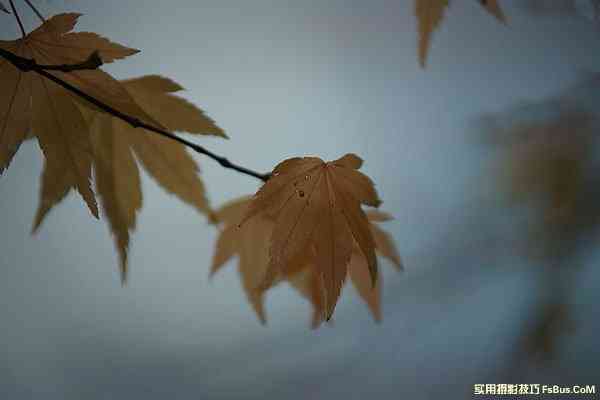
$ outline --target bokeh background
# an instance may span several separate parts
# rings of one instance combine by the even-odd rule
[[[385,210],[397,218],[384,227],[393,235],[406,267],[400,274],[383,261],[383,323],[376,324],[352,287],[345,288],[332,325],[309,330],[310,305],[285,284],[269,293],[267,300],[268,326],[260,325],[245,298],[233,262],[210,281],[208,274],[217,231],[204,217],[161,190],[147,175],[143,177],[144,204],[130,252],[131,279],[124,289],[119,282],[117,257],[106,223],[92,219],[79,196],[72,194],[52,212],[37,235],[30,237],[43,159],[36,142],[25,143],[0,182],[0,399],[326,398],[330,399],[469,398],[476,383],[599,384],[598,311],[600,243],[596,227],[600,214],[600,172],[595,140],[600,89],[600,27],[592,1],[501,1],[509,22],[503,26],[473,1],[454,0],[440,29],[434,34],[426,71],[418,68],[416,23],[412,1],[243,1],[223,0],[133,1],[36,1],[45,16],[65,11],[84,12],[77,29],[97,32],[143,52],[105,68],[119,78],[162,73],[186,87],[185,97],[204,109],[232,139],[198,138],[200,143],[254,169],[267,172],[280,160],[298,155],[316,155],[329,160],[353,151],[365,159],[364,171],[375,180]],[[213,206],[256,190],[258,183],[196,155]],[[17,26],[10,15],[0,15],[0,38],[18,38]],[[29,30],[38,24],[23,2],[17,1]]]

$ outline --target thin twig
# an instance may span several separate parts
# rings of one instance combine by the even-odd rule
[[[93,53],[86,62],[77,64],[57,66],[41,65],[37,64],[34,60],[21,57],[9,51],[0,48],[0,56],[12,63],[15,67],[24,72],[32,71],[57,84],[72,93],[87,101],[107,113],[127,123],[134,128],[142,128],[183,144],[198,153],[205,155],[219,163],[222,167],[234,170],[243,174],[251,176],[263,181],[267,181],[270,177],[269,173],[260,173],[238,165],[233,163],[223,156],[218,155],[199,145],[189,141],[163,129],[152,126],[136,118],[122,112],[99,100],[49,72],[47,70],[58,70],[62,71],[66,69],[70,72],[82,69],[89,69],[89,65],[86,64],[89,60],[95,58]]]
[[[85,61],[79,63],[71,64],[47,65],[38,64],[34,59],[30,59],[14,55],[8,51],[0,48],[0,55],[8,60],[20,70],[24,72],[32,71],[36,69],[65,72],[65,73],[83,70],[95,70],[104,64],[98,52],[94,51]]]
[[[43,16],[30,1],[31,0],[24,0],[27,5],[28,5],[41,21],[42,23],[47,21],[45,19]]]
[[[53,71],[52,70],[64,72],[71,72],[83,70],[94,70],[98,68],[104,64],[98,52],[94,51],[86,60],[80,63],[72,64],[48,65],[37,65],[37,68],[48,71]],[[33,65],[35,65],[35,60],[30,60]]]
[[[26,33],[23,25],[19,15],[14,5],[14,4],[13,0],[9,0],[9,3],[11,7],[13,13],[18,24],[23,38],[27,37],[26,36]]]

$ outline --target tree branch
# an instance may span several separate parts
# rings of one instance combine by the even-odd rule
[[[85,61],[79,63],[71,64],[46,65],[38,64],[34,59],[30,59],[18,56],[6,50],[0,48],[0,55],[6,59],[23,72],[28,72],[37,70],[58,71],[67,73],[82,70],[95,70],[104,64],[98,52],[94,51]]]
[[[226,158],[210,151],[202,146],[189,141],[163,129],[155,127],[144,122],[139,119],[126,114],[97,99],[49,72],[47,71],[57,70],[63,72],[70,72],[87,69],[95,69],[102,65],[102,61],[97,52],[93,52],[87,60],[81,63],[60,65],[43,65],[37,64],[35,60],[24,58],[4,49],[0,48],[0,56],[8,61],[21,71],[26,72],[32,71],[57,84],[72,93],[94,105],[103,111],[127,123],[134,128],[142,128],[185,145],[197,153],[205,155],[219,163],[222,167],[234,170],[240,173],[254,177],[264,182],[270,178],[270,173],[263,174],[233,163]]]
[[[26,36],[26,33],[23,25],[19,15],[14,5],[14,4],[13,0],[9,0],[9,3],[16,20],[18,24],[23,38]]]
[[[24,0],[27,5],[28,5],[41,21],[42,23],[45,22],[45,18],[43,16],[31,2],[30,0]]]

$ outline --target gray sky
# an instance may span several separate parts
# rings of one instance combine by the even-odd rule
[[[353,151],[365,159],[364,171],[375,180],[385,210],[397,218],[385,227],[393,235],[407,268],[399,275],[384,261],[383,324],[375,324],[352,288],[345,288],[332,326],[309,331],[310,306],[288,287],[277,288],[267,297],[268,326],[261,327],[246,301],[233,262],[210,282],[207,277],[216,232],[198,213],[164,192],[144,175],[144,202],[130,252],[130,283],[120,288],[116,253],[105,222],[93,220],[79,196],[72,194],[50,214],[36,237],[29,234],[37,202],[42,156],[35,142],[24,144],[7,172],[0,178],[1,270],[0,297],[0,397],[10,399],[44,398],[48,399],[327,398],[426,398],[435,395],[458,399],[470,395],[473,383],[507,383],[516,342],[538,299],[537,276],[526,261],[490,244],[512,233],[504,210],[493,209],[490,152],[473,140],[482,114],[508,119],[520,104],[543,103],[569,90],[585,72],[600,71],[600,25],[593,24],[582,1],[574,15],[532,15],[506,0],[508,27],[498,23],[473,2],[454,1],[440,30],[434,35],[426,71],[418,68],[412,1],[172,1],[38,1],[45,16],[64,11],[84,12],[77,29],[94,31],[143,52],[105,68],[120,79],[154,73],[166,75],[187,88],[186,98],[203,108],[228,134],[232,140],[198,139],[200,143],[254,169],[266,171],[287,157],[313,154],[329,160]],[[597,325],[585,316],[597,315],[600,275],[590,268],[583,271],[577,293],[577,332],[565,339],[559,359],[543,366],[524,366],[516,380],[523,383],[593,383],[592,364],[598,364]],[[196,155],[213,205],[255,191],[258,183]],[[18,31],[10,16],[0,15],[0,38],[14,38]],[[19,1],[29,30],[36,24]],[[585,260],[590,267],[598,259],[592,255]]]

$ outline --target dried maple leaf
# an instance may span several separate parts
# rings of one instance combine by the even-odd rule
[[[225,263],[237,255],[239,259],[238,268],[244,290],[261,323],[265,324],[264,297],[267,288],[261,285],[269,263],[269,244],[275,223],[273,218],[264,214],[251,219],[240,227],[239,223],[246,212],[252,198],[246,196],[227,203],[213,214],[214,221],[222,224],[219,236],[216,243],[210,275],[212,276],[223,267]],[[311,325],[315,329],[326,319],[325,290],[322,276],[315,267],[314,248],[311,248],[311,257],[304,257],[286,268],[286,276],[280,276],[276,283],[286,280],[305,297],[311,302],[314,310]],[[348,267],[349,275],[357,291],[369,307],[377,321],[381,320],[380,301],[380,277],[378,277],[375,286],[372,285],[366,260],[355,241]],[[390,235],[377,226],[376,222],[383,222],[391,219],[390,215],[375,210],[371,210],[366,213],[370,223],[370,227],[375,243],[377,253],[393,262],[396,267],[401,268],[401,261]]]
[[[271,177],[258,191],[249,206],[242,223],[261,213],[275,218],[269,253],[269,263],[262,287],[269,287],[280,276],[285,276],[288,268],[302,262],[302,258],[310,256],[309,247],[315,247],[315,263],[323,278],[326,296],[327,319],[331,317],[344,281],[355,240],[366,259],[373,286],[377,276],[377,261],[375,255],[375,246],[367,218],[360,205],[379,206],[380,202],[371,180],[357,170],[363,162],[357,155],[349,154],[337,160],[328,163],[316,157],[294,158],[286,160],[275,167]]]
[[[122,280],[126,278],[127,264],[127,254],[130,238],[130,232],[135,229],[137,212],[142,207],[142,196],[138,166],[134,158],[134,154],[146,170],[165,190],[203,213],[209,212],[208,202],[205,196],[204,186],[198,175],[198,167],[196,163],[181,144],[150,132],[135,128],[108,114],[94,111],[82,107],[81,111],[88,120],[92,145],[94,162],[95,185],[111,230],[114,236],[121,263]],[[143,110],[168,129],[199,134],[207,134],[226,137],[223,131],[199,109],[185,100],[173,94],[183,89],[178,84],[164,77],[153,75],[122,81],[122,85]]]
[[[444,17],[445,10],[450,4],[449,0],[416,0],[415,7],[415,14],[418,20],[418,28],[419,32],[418,37],[418,53],[420,66],[425,68],[426,62],[427,54],[433,32],[439,27]],[[505,16],[500,7],[497,0],[477,0],[485,9],[499,20],[504,23],[506,20]]]
[[[310,301],[313,307],[312,327],[317,328],[327,316],[324,299],[324,290],[321,276],[313,263],[307,263],[298,270],[293,272],[286,278],[294,288]],[[356,242],[347,268],[350,278],[356,290],[368,306],[376,321],[381,321],[381,308],[380,304],[382,280],[380,274],[373,287],[368,271],[367,262]],[[375,243],[377,253],[391,261],[398,269],[402,268],[401,259],[389,234],[377,226],[376,222],[384,222],[392,219],[391,215],[374,210],[370,210],[366,213],[370,223],[370,227]]]
[[[594,115],[584,110],[574,109],[565,109],[555,116],[538,121],[524,121],[511,126],[506,132],[498,131],[502,136],[511,138],[511,144],[499,171],[503,186],[516,204],[528,206],[534,213],[532,218],[528,244],[533,255],[547,259],[562,258],[578,249],[586,241],[581,238],[597,229],[600,224],[599,192],[597,182],[598,171],[595,162],[595,128],[597,121]]]
[[[92,153],[87,126],[78,106],[81,101],[61,87],[32,72],[22,72],[7,61],[0,60],[0,147],[0,173],[7,167],[22,141],[29,136],[36,137],[45,156],[45,165],[42,181],[40,214],[44,213],[63,198],[70,188],[76,188],[87,204],[93,215],[97,216],[98,212],[95,197],[90,185]],[[96,51],[105,63],[134,54],[137,50],[130,49],[111,42],[93,33],[83,32],[71,32],[80,14],[71,13],[54,16],[24,38],[12,41],[0,41],[0,48],[25,58],[34,59],[40,64],[51,65],[80,63]],[[52,74],[117,109],[151,123],[156,122],[142,111],[117,81],[101,70],[86,70],[66,73],[52,70]]]
[[[303,268],[286,278],[292,287],[296,290],[311,303],[313,310],[311,322],[311,328],[315,329],[319,327],[325,319],[324,314],[326,305],[325,304],[325,299],[323,283],[321,276],[308,264]],[[377,282],[375,287],[379,286]]]
[[[242,197],[226,204],[214,213],[215,220],[223,224],[221,231],[216,243],[210,274],[212,276],[229,260],[237,255],[239,259],[238,269],[244,290],[261,323],[266,324],[266,319],[263,302],[264,290],[258,289],[264,277],[268,263],[269,252],[268,251],[270,238],[274,224],[272,220],[264,216],[258,216],[240,227],[238,225],[246,210],[250,201],[250,197]]]
[[[419,61],[422,67],[425,67],[426,63],[427,52],[430,45],[430,39],[432,34],[439,26],[443,18],[444,12],[449,3],[448,0],[416,0],[415,7],[415,13],[418,20],[419,38],[418,47]]]
[[[553,301],[543,305],[540,311],[532,318],[533,322],[532,326],[527,327],[521,340],[520,349],[522,349],[521,357],[526,356],[534,360],[547,362],[553,360],[557,355],[560,349],[560,340],[565,335],[571,335],[575,333],[576,327],[573,317],[568,305],[561,302]]]

